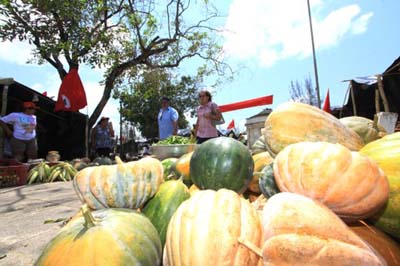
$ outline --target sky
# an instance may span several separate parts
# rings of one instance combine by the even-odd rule
[[[246,119],[260,112],[265,108],[274,108],[281,104],[290,100],[290,82],[297,80],[302,83],[309,76],[315,86],[315,80],[307,6],[307,0],[217,0],[218,11],[224,15],[220,26],[223,31],[221,39],[227,62],[235,69],[240,69],[234,76],[233,81],[224,83],[213,92],[213,101],[220,105],[241,101],[268,95],[274,95],[273,105],[248,108],[224,113],[226,124],[221,127],[225,128],[232,119],[240,130],[245,130]],[[400,36],[398,26],[399,0],[310,0],[314,34],[321,102],[323,102],[329,87],[331,106],[342,106],[345,100],[348,83],[342,81],[382,73],[400,54]],[[57,97],[59,87],[61,82],[55,69],[48,65],[27,64],[27,59],[31,58],[30,46],[26,43],[14,42],[0,42],[0,77],[13,77],[16,81],[40,92],[47,91],[48,95]],[[80,111],[91,115],[103,92],[99,82],[102,78],[101,71],[82,66],[79,71],[88,99],[88,107]],[[101,115],[111,117],[117,134],[119,117],[117,100],[110,99]]]

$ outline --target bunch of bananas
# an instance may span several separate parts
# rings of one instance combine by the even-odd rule
[[[74,177],[77,172],[77,170],[70,164],[66,162],[62,162],[58,164],[51,167],[51,172],[48,178],[47,182],[60,181],[69,181],[73,180]]]
[[[50,166],[46,163],[45,162],[41,162],[30,170],[28,174],[27,181],[28,179],[28,184],[31,184],[35,182],[46,182],[47,179],[51,171],[51,170]]]
[[[66,162],[62,162],[50,167],[46,162],[42,162],[36,166],[31,169],[28,174],[28,184],[31,184],[35,182],[40,182],[45,183],[43,182],[65,181],[71,181],[77,172],[77,170],[70,164]]]

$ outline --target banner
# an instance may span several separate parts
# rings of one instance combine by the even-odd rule
[[[80,78],[78,72],[77,68],[72,68],[69,72],[64,78],[60,87],[57,101],[55,107],[54,111],[77,111],[81,109],[87,105],[87,101],[85,92]]]
[[[273,102],[273,95],[268,95],[270,96],[266,96],[252,99],[234,103],[219,106],[219,110],[222,112],[226,112],[235,110],[264,105],[272,104]]]

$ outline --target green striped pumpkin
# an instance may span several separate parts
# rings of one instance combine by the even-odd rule
[[[174,177],[174,176],[171,175],[171,168],[175,163],[178,159],[176,158],[167,158],[161,161],[161,162],[163,166],[164,174],[164,180],[168,180]]]
[[[150,157],[146,157],[138,161],[124,163],[116,156],[117,165],[89,167],[82,170],[77,173],[73,182],[75,191],[82,202],[86,202],[91,209],[112,208],[127,208],[136,209],[142,207],[150,198],[154,196],[160,185],[163,181],[163,167],[160,161]]]
[[[262,193],[266,198],[269,198],[276,194],[280,192],[280,191],[275,181],[273,167],[273,162],[264,167],[261,172],[258,180],[259,182],[259,186]]]
[[[158,191],[154,197],[146,204],[142,211],[150,220],[156,228],[159,233],[162,244],[163,246],[165,243],[166,233],[169,221],[174,213],[181,203],[190,197],[189,189],[186,186],[181,180],[169,180],[161,185]]]
[[[162,246],[157,231],[148,219],[144,215],[132,210],[126,209],[104,209],[92,212],[86,207],[82,207],[83,216],[78,216],[73,219],[65,226],[61,230],[48,244],[45,248],[35,264],[36,266],[53,265],[71,266],[84,265],[105,265],[109,266],[130,265],[137,265],[150,266],[159,265],[161,261]]]

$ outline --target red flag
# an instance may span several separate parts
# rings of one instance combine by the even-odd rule
[[[72,68],[69,72],[64,78],[60,87],[57,101],[55,107],[55,111],[77,111],[87,105],[87,101],[85,92],[80,78],[78,72],[77,68]]]
[[[323,108],[324,111],[330,113],[331,113],[330,102],[329,89],[328,89],[324,103]]]
[[[47,96],[47,91],[44,91],[42,94],[42,95]]]
[[[243,101],[219,106],[219,110],[222,112],[226,112],[236,110],[241,109],[258,106],[263,105],[272,104],[273,102],[273,95],[269,95],[271,96],[266,96],[252,99]]]
[[[227,128],[228,130],[234,128],[235,128],[235,123],[233,119],[232,120],[229,124]]]

